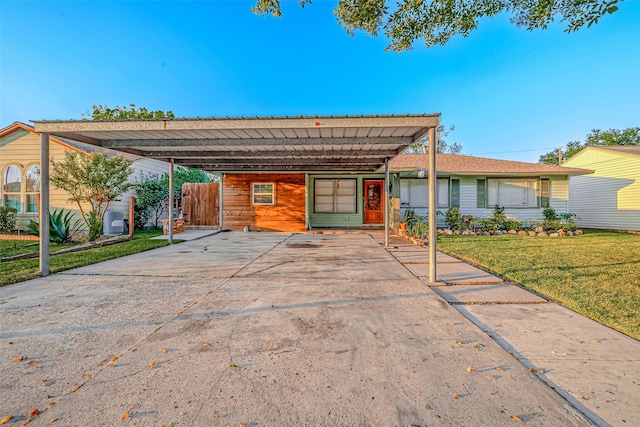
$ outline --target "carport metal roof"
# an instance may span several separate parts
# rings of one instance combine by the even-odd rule
[[[49,207],[48,136],[56,136],[156,159],[213,172],[299,171],[364,171],[375,172],[414,142],[428,134],[430,154],[429,181],[429,204],[435,207],[435,129],[439,124],[440,113],[433,114],[280,117],[167,119],[108,121],[73,120],[69,121],[33,121],[35,131],[42,134],[41,157],[41,212],[47,212]],[[435,210],[429,210],[429,275],[431,283],[436,281],[436,259]],[[40,268],[42,276],[49,273],[48,241],[49,237],[48,221],[40,221]],[[389,242],[389,209],[385,213],[385,247]],[[389,183],[389,170],[385,167],[385,182]],[[170,168],[170,188],[174,169]],[[173,192],[169,191],[169,200],[172,205]],[[174,237],[169,226],[169,241]],[[173,218],[170,209],[169,220]]]
[[[85,120],[61,121],[33,121],[36,131],[142,156],[166,161],[173,159],[176,164],[212,171],[376,171],[389,159],[404,151],[410,144],[424,136],[430,129],[438,126],[440,113],[396,115],[245,117],[95,121]]]

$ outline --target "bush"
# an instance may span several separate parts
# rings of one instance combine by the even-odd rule
[[[551,220],[551,221],[559,219],[557,214],[555,210],[551,207],[545,207],[543,211],[543,216],[544,220]]]
[[[81,224],[81,219],[76,219],[73,223],[72,220],[73,211],[68,211],[63,217],[64,209],[56,210],[49,215],[49,241],[62,244],[71,242],[74,235],[79,231]],[[27,233],[33,235],[40,235],[39,224],[31,219]]]
[[[502,229],[509,231],[509,230],[513,230],[517,231],[521,229],[522,227],[522,223],[520,220],[513,218],[508,218],[503,221],[501,225]]]
[[[6,234],[11,233],[15,230],[16,225],[17,221],[17,210],[12,207],[8,207],[0,206],[0,233]]]
[[[448,228],[454,231],[461,231],[465,226],[463,222],[462,215],[460,214],[459,207],[455,206],[448,209],[445,215],[445,222]]]
[[[428,233],[429,229],[429,226],[424,217],[416,216],[414,221],[410,228],[408,225],[408,231],[410,235],[420,239],[424,239]]]
[[[88,235],[88,241],[94,241],[103,235],[103,222],[101,217],[94,212],[88,212],[86,216],[87,216],[87,221],[89,226]]]

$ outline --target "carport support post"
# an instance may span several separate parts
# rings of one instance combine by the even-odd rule
[[[173,221],[174,217],[173,213],[174,205],[174,159],[172,158],[170,159],[169,182],[169,191],[168,198],[169,196],[168,204],[169,216],[168,223],[169,221],[168,228],[168,233],[169,245],[173,244]]]
[[[384,225],[385,231],[384,244],[385,248],[389,248],[390,232],[390,202],[391,198],[390,185],[389,187],[390,181],[389,160],[387,157],[385,160],[385,187],[384,196],[385,194]]]
[[[435,128],[430,128],[428,132],[428,147],[429,155],[428,178],[428,220],[429,230],[428,234],[429,258],[429,283],[435,283],[436,279],[436,238],[437,234],[436,225],[436,153]]]
[[[50,233],[49,224],[49,206],[50,202],[49,179],[49,133],[41,133],[41,140],[40,172],[40,203],[38,215],[39,217],[40,242],[39,251],[40,276],[44,277],[49,275],[49,237]]]

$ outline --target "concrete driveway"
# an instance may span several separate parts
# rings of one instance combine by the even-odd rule
[[[0,288],[0,418],[12,416],[7,425],[22,425],[35,407],[40,413],[29,425],[56,425],[222,426],[344,425],[355,426],[510,425],[590,425],[584,417],[409,271],[368,234],[306,234],[229,232]]]

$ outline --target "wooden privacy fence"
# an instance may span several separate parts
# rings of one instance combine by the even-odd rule
[[[219,183],[185,183],[182,187],[182,208],[183,218],[186,226],[219,226]]]

